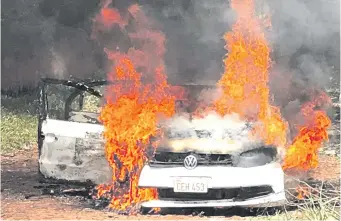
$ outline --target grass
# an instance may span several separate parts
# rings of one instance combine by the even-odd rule
[[[340,184],[333,185],[332,183],[321,182],[317,184],[313,185],[301,181],[299,186],[306,188],[308,191],[308,196],[305,198],[293,204],[293,206],[297,207],[300,212],[301,210],[306,220],[340,220]]]
[[[286,190],[290,199],[285,206],[271,215],[265,214],[249,219],[250,220],[306,220],[340,220],[340,188],[339,184],[334,185],[330,182],[317,182],[308,184],[308,183],[299,180],[299,186],[307,191],[307,195],[302,199],[298,199],[293,193],[297,192],[293,189]]]
[[[340,220],[340,215],[338,209],[333,207],[332,205],[320,208],[316,205],[314,206],[307,204],[306,204],[302,207],[300,207],[292,211],[286,211],[286,210],[279,212],[274,213],[276,214],[265,215],[254,217],[249,218],[248,220],[270,220],[268,221],[279,220],[291,221],[300,220],[309,220],[313,221],[318,220],[331,220]],[[327,204],[324,201],[323,205]]]
[[[14,152],[37,142],[37,125],[38,121],[37,116],[37,97],[36,93],[31,95],[26,95],[15,97],[5,96],[1,96],[1,153],[5,153]],[[85,96],[84,105],[83,111],[92,111],[97,112],[98,110],[99,99],[93,96]]]
[[[26,95],[16,98],[14,98],[5,96],[1,96],[1,153],[7,153],[16,151],[21,149],[29,145],[36,143],[37,139],[37,120],[35,100],[35,96],[30,95]]]
[[[1,152],[6,153],[21,149],[26,146],[30,145],[36,142],[37,136],[37,120],[34,116],[27,114],[14,114],[1,106]]]
[[[19,150],[29,145],[36,143],[37,139],[37,125],[38,121],[37,116],[37,103],[38,93],[34,93],[30,94],[20,95],[14,97],[3,95],[1,97],[1,153],[7,153]],[[67,86],[59,85],[54,85],[49,88],[51,89],[48,94],[50,103],[51,109],[64,109],[63,96],[68,96],[70,93]],[[83,111],[97,112],[99,109],[99,99],[96,97],[86,93],[85,95]],[[59,92],[64,92],[65,94]]]

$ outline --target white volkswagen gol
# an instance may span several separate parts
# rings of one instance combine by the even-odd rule
[[[183,122],[173,122],[167,135],[143,169],[140,175],[139,182],[139,187],[152,187],[158,189],[159,199],[143,203],[143,207],[219,207],[242,206],[269,206],[283,203],[285,199],[284,188],[284,175],[278,160],[278,154],[276,148],[254,143],[237,142],[248,129],[248,125],[242,123],[217,132],[217,128],[220,121],[213,121],[209,118],[208,122],[194,128],[183,125]],[[104,127],[98,121],[98,112],[86,110],[85,100],[96,98],[100,107],[102,95],[94,87],[104,87],[106,81],[96,81],[85,84],[78,81],[51,79],[42,79],[41,90],[39,101],[39,124],[38,128],[39,160],[39,170],[42,180],[51,182],[51,180],[98,184],[111,182],[112,173],[111,168],[105,158],[104,147],[105,142],[101,136]],[[194,85],[189,85],[188,90],[196,97],[205,86]],[[233,136],[230,140],[235,142],[226,142],[226,136]],[[223,126],[230,125],[223,122]],[[238,131],[234,135],[233,131]]]
[[[159,199],[143,203],[143,207],[219,207],[243,206],[248,207],[262,207],[279,206],[285,204],[284,174],[278,159],[278,150],[272,146],[266,146],[259,143],[244,142],[240,137],[245,135],[251,126],[245,124],[238,128],[234,124],[232,129],[216,130],[219,125],[212,123],[204,128],[186,127],[182,125],[176,129],[172,128],[160,144],[155,154],[144,167],[139,178],[139,187],[148,187],[157,188]],[[226,142],[226,136],[239,137],[230,142]],[[232,130],[240,131],[233,135]]]

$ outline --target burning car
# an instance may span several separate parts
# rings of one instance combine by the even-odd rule
[[[149,201],[141,204],[145,207],[227,207],[235,206],[258,207],[280,206],[286,201],[284,187],[284,174],[280,162],[282,157],[279,149],[272,145],[266,145],[260,141],[250,139],[250,134],[255,122],[246,122],[239,119],[237,115],[222,117],[214,113],[209,114],[204,117],[189,116],[181,113],[162,123],[163,135],[154,154],[143,168],[139,178],[139,188],[156,188],[158,192],[158,199]],[[187,85],[187,89],[192,92],[207,89],[208,85]],[[186,110],[190,112],[198,108],[193,106]],[[196,100],[192,95],[191,100]]]
[[[139,176],[138,188],[157,188],[158,199],[143,202],[142,206],[147,208],[162,207],[216,207],[249,206],[265,207],[282,204],[285,200],[284,185],[284,174],[279,161],[279,154],[276,147],[267,145],[247,139],[248,134],[252,128],[252,124],[230,118],[220,118],[213,115],[203,119],[193,119],[184,114],[191,112],[191,107],[181,108],[180,113],[167,121],[159,123],[163,131],[163,136],[159,138],[158,145],[155,150],[150,152],[148,159]],[[111,182],[113,171],[105,156],[105,141],[102,135],[104,129],[98,119],[103,95],[103,89],[107,85],[107,81],[83,81],[48,79],[42,79],[39,103],[39,123],[38,130],[39,152],[39,171],[44,179],[82,183],[90,183],[99,184]],[[197,94],[208,85],[185,85],[184,87],[193,94]]]

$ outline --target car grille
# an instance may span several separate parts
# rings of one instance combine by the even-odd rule
[[[171,188],[162,189],[158,189],[158,194],[159,198],[163,200],[187,201],[210,200],[222,200],[241,201],[245,201],[245,200],[257,197],[265,196],[269,194],[273,193],[273,189],[269,186],[256,186],[254,187],[245,187],[225,189],[209,189],[207,193],[178,193],[174,192]]]
[[[184,160],[190,153],[184,153],[162,152],[156,152],[153,158],[149,161],[149,165],[151,166],[158,167],[156,166],[162,167],[183,166],[184,162]],[[191,153],[194,155],[197,157],[198,165],[197,163],[198,166],[203,165],[207,166],[214,165],[219,165],[232,166],[232,156],[228,154],[195,154]]]

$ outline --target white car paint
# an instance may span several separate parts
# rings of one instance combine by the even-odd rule
[[[219,207],[242,206],[253,206],[255,205],[260,207],[272,205],[280,205],[285,202],[284,179],[284,173],[279,163],[274,162],[266,165],[248,168],[244,168],[219,166],[199,166],[194,169],[189,170],[184,167],[175,167],[167,168],[151,167],[148,165],[144,166],[139,179],[138,187],[165,188],[173,188],[175,180],[179,177],[204,177],[208,178],[208,189],[222,189],[259,186],[267,185],[272,187],[274,193],[260,197],[248,199],[244,201],[239,201],[235,202],[231,200],[205,200],[197,201],[161,200],[163,199],[149,201],[142,204],[143,207]]]
[[[104,183],[110,183],[112,176],[112,170],[107,161],[105,155],[104,142],[104,138],[91,138],[87,136],[90,134],[101,134],[103,131],[103,126],[98,124],[82,123],[51,119],[46,119],[42,124],[42,133],[49,138],[44,140],[39,158],[39,169],[42,175],[48,178],[53,178],[59,180],[63,180],[81,182],[85,182],[90,181],[97,184]]]

